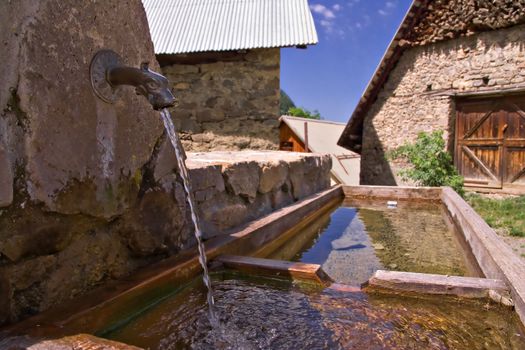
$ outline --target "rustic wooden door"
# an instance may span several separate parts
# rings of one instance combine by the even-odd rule
[[[506,98],[505,104],[508,108],[507,117],[504,127],[503,167],[502,171],[503,175],[503,188],[516,188],[525,191],[525,95]]]
[[[525,188],[525,95],[516,96],[461,100],[457,102],[456,129],[456,141],[455,162],[460,173],[465,179],[465,186],[496,188]]]

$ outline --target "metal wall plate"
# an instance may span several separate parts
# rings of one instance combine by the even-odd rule
[[[118,92],[119,88],[111,86],[106,77],[106,73],[109,68],[123,65],[123,62],[121,58],[118,54],[111,50],[104,50],[98,51],[92,59],[90,66],[90,78],[92,87],[95,93],[99,98],[108,103],[114,103],[118,96]]]

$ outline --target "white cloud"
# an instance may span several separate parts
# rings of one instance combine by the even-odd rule
[[[333,10],[337,12],[338,11],[340,11],[342,7],[341,5],[336,3],[336,5],[335,3],[332,7]]]
[[[313,12],[321,15],[326,19],[331,19],[335,18],[335,16],[334,12],[325,6],[321,4],[314,4],[310,6],[310,8]]]
[[[391,8],[389,9],[395,8],[397,4],[395,2],[391,1],[387,1],[386,4],[386,8]]]
[[[326,28],[332,27],[333,26],[333,22],[332,21],[324,20],[320,20],[320,25]]]
[[[396,8],[397,6],[397,0],[395,1],[386,1],[385,6],[381,9],[378,10],[378,13],[382,16],[387,16],[391,14],[392,10]]]

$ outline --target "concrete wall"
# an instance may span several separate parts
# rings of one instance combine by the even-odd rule
[[[173,85],[174,93],[180,102],[179,106],[173,109],[176,116],[178,129],[184,133],[183,144],[188,151],[196,151],[258,149],[278,149],[278,126],[280,91],[280,48],[251,50],[246,53],[225,53],[189,54],[182,58],[174,57],[175,63],[168,65],[164,65],[162,69]]]
[[[467,37],[412,48],[405,51],[365,118],[363,130],[363,142],[360,179],[362,184],[385,185],[404,184],[395,174],[403,164],[385,160],[385,152],[415,139],[418,133],[422,131],[444,130],[450,149],[454,146],[455,107],[453,94],[460,93],[509,88],[525,87],[525,26],[519,25],[508,29],[486,32]],[[490,78],[486,85],[483,80],[484,76]]]

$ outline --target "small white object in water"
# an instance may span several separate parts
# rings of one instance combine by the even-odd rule
[[[397,206],[397,201],[387,201],[387,207],[390,208],[396,208]]]

